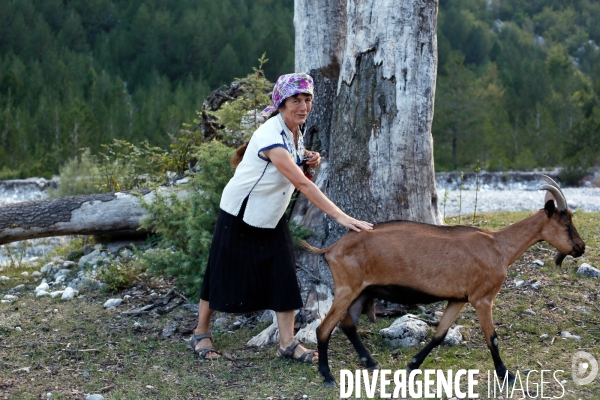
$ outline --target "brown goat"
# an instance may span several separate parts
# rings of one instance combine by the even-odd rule
[[[408,365],[409,370],[418,368],[432,349],[441,343],[463,307],[468,301],[474,307],[493,359],[496,372],[499,377],[504,377],[507,371],[499,355],[498,342],[492,319],[492,305],[507,275],[507,268],[535,243],[545,240],[564,255],[557,257],[557,264],[567,255],[580,256],[585,252],[585,245],[572,222],[572,215],[561,190],[551,178],[542,176],[549,183],[539,187],[548,191],[544,208],[535,214],[504,229],[494,232],[467,226],[440,226],[404,221],[389,222],[377,225],[373,231],[349,232],[334,244],[324,249],[318,249],[304,242],[303,246],[314,253],[323,254],[331,270],[335,287],[333,304],[317,330],[319,358],[319,372],[325,377],[324,384],[334,385],[335,381],[330,371],[328,361],[328,345],[331,333],[338,323],[356,350],[368,369],[378,369],[377,365],[358,337],[356,327],[361,312],[372,312],[373,300],[377,298],[403,304],[429,303],[444,300],[448,302],[431,342],[416,355]],[[509,382],[515,377],[508,371]]]

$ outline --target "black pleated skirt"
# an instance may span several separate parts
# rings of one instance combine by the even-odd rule
[[[291,234],[284,215],[274,229],[252,227],[242,220],[246,205],[245,200],[237,217],[220,209],[201,291],[201,299],[208,301],[211,309],[231,313],[243,313],[262,310],[286,311],[302,308],[302,302],[295,269],[295,259]]]

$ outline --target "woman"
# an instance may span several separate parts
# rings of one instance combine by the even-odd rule
[[[269,118],[254,134],[248,144],[240,147],[234,157],[234,165],[238,163],[234,176],[223,191],[218,219],[202,287],[198,321],[192,340],[195,353],[206,359],[218,358],[218,353],[212,345],[209,324],[213,310],[238,313],[270,309],[276,312],[280,336],[277,355],[305,362],[315,362],[319,358],[314,350],[308,351],[294,340],[294,310],[303,307],[295,271],[295,261],[291,237],[284,214],[295,187],[315,205],[341,225],[356,231],[372,229],[372,224],[349,217],[327,198],[302,172],[303,163],[310,167],[317,167],[321,159],[319,153],[304,150],[302,129],[312,108],[313,80],[308,74],[295,73],[281,76],[277,81],[272,95],[273,103],[260,114]]]

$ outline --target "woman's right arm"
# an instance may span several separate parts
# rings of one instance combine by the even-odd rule
[[[333,218],[338,224],[358,232],[361,230],[370,230],[374,228],[372,223],[357,220],[347,215],[322,193],[316,185],[305,176],[300,168],[294,163],[287,150],[282,147],[276,147],[264,152],[265,156],[269,158],[276,168],[302,193],[318,208],[325,213]]]

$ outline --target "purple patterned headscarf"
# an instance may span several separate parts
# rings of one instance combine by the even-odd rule
[[[312,77],[305,73],[293,73],[280,76],[275,85],[272,95],[272,104],[265,108],[260,114],[267,119],[272,113],[278,109],[285,99],[294,95],[302,93],[313,95],[314,85]]]

